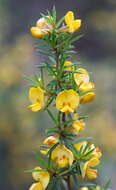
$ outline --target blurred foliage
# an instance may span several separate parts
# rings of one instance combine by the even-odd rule
[[[84,67],[92,72],[93,77],[96,84],[96,101],[84,109],[85,114],[89,112],[89,118],[87,122],[87,129],[85,133],[95,137],[96,144],[98,144],[103,150],[103,161],[100,169],[102,174],[98,180],[103,181],[112,178],[112,185],[115,190],[116,186],[115,178],[116,174],[116,159],[115,155],[116,145],[116,120],[115,116],[116,110],[116,100],[115,102],[116,87],[115,83],[116,79],[115,71],[116,67],[115,65],[116,53],[116,38],[115,40],[116,27],[115,23],[116,17],[116,4],[115,0],[86,0],[88,1],[81,0],[66,1],[67,0],[59,1],[34,1],[29,0],[24,1],[22,0],[18,1],[14,0],[10,1],[6,0],[0,0],[0,79],[0,126],[0,163],[1,167],[0,172],[0,189],[4,190],[27,189],[31,176],[24,173],[26,169],[35,166],[32,150],[38,149],[39,143],[43,135],[43,132],[46,126],[51,124],[46,116],[42,114],[33,114],[25,107],[28,105],[27,90],[28,89],[22,76],[25,74],[30,76],[35,71],[32,71],[32,64],[38,64],[38,59],[42,59],[32,50],[32,39],[27,35],[29,26],[33,24],[32,21],[36,20],[40,15],[39,13],[47,9],[49,9],[55,4],[60,14],[64,14],[64,12],[70,9],[81,13],[80,17],[84,20],[85,28],[80,32],[85,34],[84,38],[78,42],[77,46],[78,54]]]

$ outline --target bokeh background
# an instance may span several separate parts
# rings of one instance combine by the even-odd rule
[[[80,112],[89,116],[87,123],[86,135],[94,137],[94,141],[96,145],[100,146],[103,152],[102,162],[99,168],[100,173],[97,182],[100,183],[105,183],[108,179],[112,178],[112,189],[116,190],[116,115],[116,67],[115,63],[116,57],[116,0],[58,0],[54,1],[50,0],[0,0],[0,190],[26,190],[32,182],[31,175],[24,172],[24,170],[31,169],[37,164],[33,156],[33,151],[37,151],[40,143],[44,137],[44,130],[49,124],[47,115],[40,113],[32,113],[25,107],[29,104],[28,99],[28,83],[24,80],[23,75],[30,76],[38,72],[36,65],[41,61],[42,57],[35,52],[33,47],[36,40],[32,38],[29,32],[30,26],[34,25],[37,20],[40,16],[40,12],[45,13],[46,8],[47,9],[51,10],[54,4],[56,6],[58,17],[63,16],[68,10],[72,10],[82,19],[83,23],[80,31],[78,32],[84,34],[83,39],[75,43],[77,50],[77,59],[81,61],[81,65],[90,71],[92,78],[96,84],[96,91],[97,95],[95,101],[81,108]]]

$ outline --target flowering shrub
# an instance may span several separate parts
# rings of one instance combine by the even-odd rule
[[[41,39],[42,43],[37,45],[37,50],[41,53],[47,56],[47,60],[43,63],[39,65],[41,75],[39,79],[36,75],[32,82],[32,86],[29,90],[29,99],[31,103],[28,107],[31,111],[36,112],[42,110],[47,111],[55,126],[47,129],[47,134],[48,136],[40,147],[40,151],[34,154],[38,161],[38,166],[27,172],[32,172],[32,176],[35,181],[28,190],[59,190],[64,189],[68,190],[77,189],[105,190],[108,188],[108,183],[104,186],[100,187],[93,183],[87,182],[96,178],[98,174],[96,167],[99,165],[102,154],[101,150],[92,143],[92,137],[83,137],[79,134],[84,130],[86,126],[85,122],[86,116],[79,114],[79,107],[94,100],[95,96],[95,84],[91,82],[89,72],[83,68],[79,68],[78,62],[73,62],[72,58],[75,52],[73,42],[79,40],[82,35],[73,36],[74,32],[78,31],[81,26],[81,19],[74,19],[74,14],[71,10],[62,18],[57,22],[55,7],[51,14],[48,10],[47,16],[42,14],[42,18],[38,20],[35,26],[31,28],[31,34],[35,37]],[[44,70],[47,71],[51,79],[48,83],[44,76]],[[58,110],[55,113],[54,109]]]

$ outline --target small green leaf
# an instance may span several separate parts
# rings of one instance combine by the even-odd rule
[[[47,108],[46,109],[46,110],[53,121],[57,126],[57,121],[50,110]]]
[[[92,137],[82,137],[84,138],[79,138],[72,142],[71,144],[75,144],[80,142],[87,141],[92,139]]]
[[[46,163],[45,159],[43,159],[41,155],[39,153],[35,152],[34,153],[35,157],[38,161],[41,166],[42,167],[46,168]]]
[[[70,40],[69,42],[72,43],[78,40],[84,36],[84,35],[81,34],[81,35],[75,37]]]
[[[64,20],[64,17],[63,17],[57,22],[56,27],[57,28],[61,25]]]
[[[105,188],[102,190],[108,190],[109,186],[111,183],[111,179],[109,180],[108,181],[104,186],[103,188]]]
[[[55,24],[56,22],[56,9],[54,5],[53,7],[52,14],[54,21]]]

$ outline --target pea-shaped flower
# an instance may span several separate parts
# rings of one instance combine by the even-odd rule
[[[37,38],[41,38],[47,34],[51,31],[53,27],[52,26],[50,23],[48,23],[47,19],[43,18],[41,18],[36,22],[36,26],[35,27],[31,27],[30,31],[31,31],[32,36]]]
[[[53,136],[50,136],[46,138],[43,143],[44,145],[48,145],[50,147],[57,143],[58,141],[58,139],[57,138]],[[50,148],[45,149],[43,150],[44,149],[40,150],[41,153],[46,155],[48,152]]]
[[[63,146],[58,145],[52,152],[51,157],[52,161],[53,160],[56,167],[61,168],[68,166],[71,166],[74,160],[73,153],[63,145]]]
[[[75,73],[74,76],[75,81],[77,85],[79,85],[84,82],[89,82],[89,75],[86,69],[80,68],[75,71],[79,72],[80,73]]]
[[[38,182],[32,184],[32,186],[28,189],[31,190],[45,190],[48,185],[48,184],[50,180],[50,174],[46,171],[38,171],[42,169],[40,167],[37,167],[33,169],[35,170],[39,170],[32,173],[32,175],[33,179]]]
[[[97,176],[97,169],[93,169],[93,167],[96,167],[100,162],[100,160],[96,157],[94,157],[89,160],[90,161],[85,162],[83,169],[83,177],[87,176],[89,180],[90,179],[95,179]]]
[[[80,103],[87,103],[93,101],[96,95],[94,92],[89,92],[85,94],[80,98]]]
[[[79,19],[74,20],[74,13],[72,11],[68,11],[66,15],[65,16],[65,21],[68,27],[67,31],[70,33],[72,33],[76,31],[80,28],[81,24],[81,20]]]
[[[41,110],[44,105],[44,90],[39,87],[35,88],[36,87],[32,87],[31,89],[30,87],[29,94],[29,99],[32,103],[32,105],[29,105],[28,108],[32,110],[34,112],[36,112],[40,110],[40,108]]]
[[[80,85],[79,89],[80,91],[85,92],[91,90],[95,88],[95,84],[92,82],[84,82]]]
[[[80,98],[79,97],[78,92],[77,94],[74,90],[70,89],[71,90],[65,90],[59,93],[56,98],[56,105],[57,109],[61,111],[62,112],[68,113],[69,112],[74,112],[74,110],[78,107]]]

